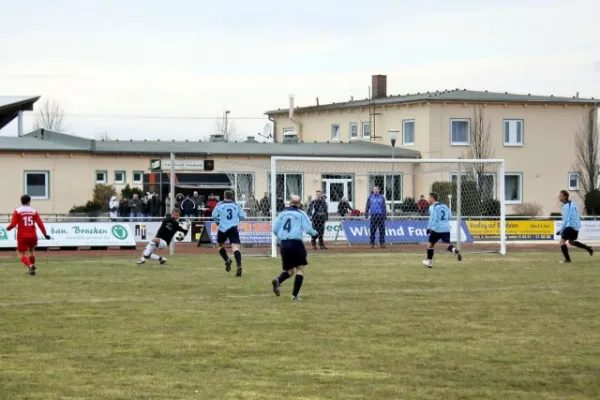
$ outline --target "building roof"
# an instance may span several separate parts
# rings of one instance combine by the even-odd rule
[[[173,153],[184,155],[211,156],[243,155],[268,157],[272,155],[281,156],[349,157],[386,158],[391,156],[391,146],[362,141],[339,143],[272,143],[250,142],[168,141],[120,141],[116,140],[98,141],[45,130],[38,130],[19,137],[2,137],[0,141],[0,152],[21,151],[29,151],[50,152],[55,151],[78,152],[87,152],[91,154],[146,155],[166,155]],[[396,148],[394,152],[396,158],[421,158],[420,152],[402,148]]]
[[[600,99],[588,98],[580,98],[576,96],[569,97],[545,96],[541,95],[521,94],[480,91],[475,91],[464,89],[454,89],[441,91],[391,96],[369,100],[368,99],[303,107],[295,107],[294,112],[306,112],[326,110],[330,110],[368,106],[373,104],[378,105],[389,105],[410,103],[433,102],[470,102],[493,103],[518,103],[569,104],[588,104],[593,105],[600,103]],[[287,109],[270,110],[264,114],[268,115],[287,114],[289,110]]]
[[[33,104],[41,97],[37,96],[0,96],[0,129],[1,129],[17,117],[20,111],[33,111]]]

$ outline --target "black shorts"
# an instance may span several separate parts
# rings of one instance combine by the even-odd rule
[[[228,231],[223,232],[219,230],[217,234],[217,243],[221,245],[223,245],[228,239],[230,244],[240,244],[240,237],[239,232],[237,227],[233,227],[227,230]]]
[[[280,250],[282,261],[282,270],[287,271],[297,267],[302,266],[308,265],[307,258],[307,252],[303,242],[299,240],[283,240],[280,245]]]
[[[578,238],[578,231],[570,227],[567,227],[562,230],[561,234],[561,238],[565,240],[577,240]]]
[[[433,243],[434,244],[441,240],[443,244],[444,243],[449,244],[450,242],[450,232],[444,232],[440,233],[433,231],[432,230],[429,236],[429,243]]]

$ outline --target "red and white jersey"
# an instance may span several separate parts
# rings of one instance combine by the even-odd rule
[[[40,216],[36,210],[29,206],[21,206],[14,211],[12,217],[10,224],[6,229],[9,231],[16,227],[18,228],[17,233],[17,238],[37,238],[36,225],[38,226],[43,235],[47,234],[44,224]]]

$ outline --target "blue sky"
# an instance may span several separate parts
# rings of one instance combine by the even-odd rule
[[[89,138],[106,130],[111,137],[136,138],[198,139],[214,132],[216,118],[229,108],[238,133],[255,134],[265,126],[264,110],[287,107],[289,94],[296,95],[296,105],[313,105],[317,96],[321,103],[366,97],[371,73],[388,74],[388,94],[460,88],[546,94],[600,97],[600,1],[504,1],[500,2],[423,0],[419,2],[379,0],[362,1],[346,0],[288,2],[270,0],[213,2],[184,0],[158,1],[24,0],[6,5],[0,18],[0,95],[37,95],[58,100],[65,110],[66,130]],[[205,119],[113,118],[117,116],[193,116]],[[16,122],[1,131],[5,135],[16,135]],[[31,113],[25,120],[27,130],[34,119]]]

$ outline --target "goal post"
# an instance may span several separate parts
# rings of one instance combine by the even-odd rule
[[[291,195],[300,195],[305,212],[315,196],[323,196],[328,208],[328,215],[316,223],[325,229],[324,246],[359,249],[380,246],[380,237],[374,239],[382,229],[385,233],[384,246],[390,249],[400,251],[420,250],[425,248],[427,241],[426,229],[428,217],[428,205],[425,201],[431,191],[438,193],[441,202],[446,203],[451,211],[451,239],[464,252],[494,252],[506,255],[505,161],[501,159],[415,159],[271,156],[268,183],[271,227],[283,206],[288,206]],[[274,233],[271,238],[270,256],[277,257],[277,240]],[[367,199],[374,199],[370,210],[366,209]],[[381,197],[372,197],[373,191],[377,191]],[[319,248],[321,240],[312,243]],[[483,230],[489,234],[482,235]],[[490,236],[489,231],[496,232]]]

